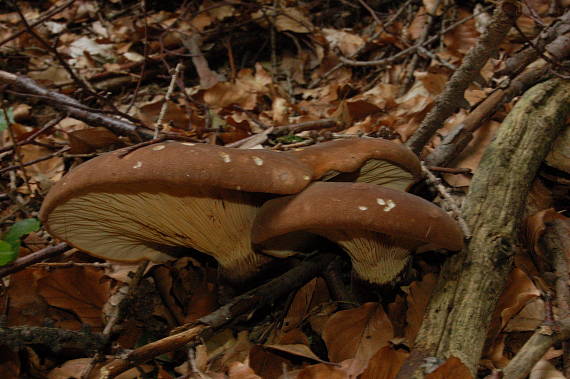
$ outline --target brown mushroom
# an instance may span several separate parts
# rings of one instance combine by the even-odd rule
[[[351,138],[326,142],[295,150],[289,153],[312,168],[314,177],[324,181],[358,182],[371,183],[394,189],[407,190],[420,176],[421,171],[420,162],[416,155],[405,146],[388,140],[368,138]]]
[[[274,238],[300,231],[308,231],[326,238],[338,244],[350,255],[354,270],[360,278],[375,284],[385,284],[394,281],[405,268],[411,259],[411,251],[422,245],[428,244],[451,250],[460,250],[463,245],[463,235],[457,223],[440,208],[424,199],[404,192],[366,183],[349,183],[315,182],[299,194],[269,200],[259,210],[252,229],[252,240],[254,244],[262,244]]]
[[[51,189],[41,208],[40,217],[49,232],[73,246],[94,256],[117,261],[136,261],[147,259],[157,262],[163,262],[184,248],[190,247],[215,257],[227,278],[237,281],[251,276],[267,258],[253,251],[250,240],[250,228],[258,208],[265,199],[263,194],[290,194],[299,192],[309,184],[312,178],[311,170],[293,157],[281,153],[263,150],[242,150],[202,144],[167,142],[140,148],[123,157],[120,150],[97,157],[75,168]]]

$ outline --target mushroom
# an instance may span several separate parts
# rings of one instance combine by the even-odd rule
[[[258,212],[252,228],[252,243],[257,244],[264,243],[274,238],[301,231],[308,231],[326,238],[340,245],[351,257],[354,270],[361,279],[380,285],[396,281],[411,260],[411,251],[422,245],[428,244],[451,250],[460,250],[463,245],[463,235],[457,223],[440,208],[421,198],[408,193],[367,183],[351,183],[315,182],[299,194],[277,198],[267,201]]]
[[[405,146],[385,139],[363,138],[352,138],[332,141],[297,149],[289,153],[312,168],[314,177],[324,181],[358,182],[371,183],[394,189],[406,190],[420,177],[421,169],[419,158]]]
[[[250,239],[250,228],[258,208],[269,194],[287,194],[298,193],[310,183],[312,176],[310,168],[289,155],[265,150],[241,150],[203,144],[168,142],[140,148],[123,157],[120,150],[97,157],[75,168],[52,188],[42,206],[39,216],[49,232],[73,246],[92,255],[111,260],[132,262],[147,259],[156,262],[164,262],[189,247],[214,257],[218,262],[224,276],[233,281],[239,281],[248,278],[269,258],[254,252]]]

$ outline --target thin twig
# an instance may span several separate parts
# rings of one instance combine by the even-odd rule
[[[54,257],[64,253],[70,247],[65,243],[60,243],[60,244],[42,249],[30,254],[23,257],[17,259],[13,262],[7,265],[0,267],[0,279],[8,275],[22,270],[27,267],[31,265]]]
[[[443,185],[440,179],[435,176],[425,165],[424,163],[421,163],[421,168],[427,179],[430,184],[435,187],[445,203],[446,206],[451,210],[464,234],[465,239],[470,239],[472,235],[471,231],[462,215],[461,211],[456,201],[451,196]]]
[[[183,67],[182,63],[178,63],[172,75],[170,84],[169,86],[157,120],[155,126],[154,139],[157,139],[161,128],[162,123],[168,107],[168,103],[173,92],[176,82],[178,76],[180,72]]]

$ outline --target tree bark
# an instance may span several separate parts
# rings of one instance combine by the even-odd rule
[[[512,257],[520,245],[519,237],[526,199],[533,178],[556,136],[564,125],[566,117],[570,114],[570,102],[567,95],[570,90],[570,82],[559,79],[554,79],[535,86],[527,91],[504,121],[495,139],[486,150],[473,180],[464,205],[463,215],[474,235],[462,251],[448,259],[443,267],[438,284],[432,297],[410,358],[399,373],[398,378],[423,378],[422,364],[426,358],[434,356],[444,360],[457,356],[475,376],[483,348],[487,329],[495,306],[512,266]]]

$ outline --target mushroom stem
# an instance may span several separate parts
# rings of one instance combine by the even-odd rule
[[[351,258],[354,271],[358,274],[359,278],[369,282],[382,285],[391,283],[398,280],[403,273],[410,262],[411,258],[411,246],[407,246],[397,239],[381,233],[362,230],[317,230],[313,232],[322,236],[340,245],[347,253]]]

